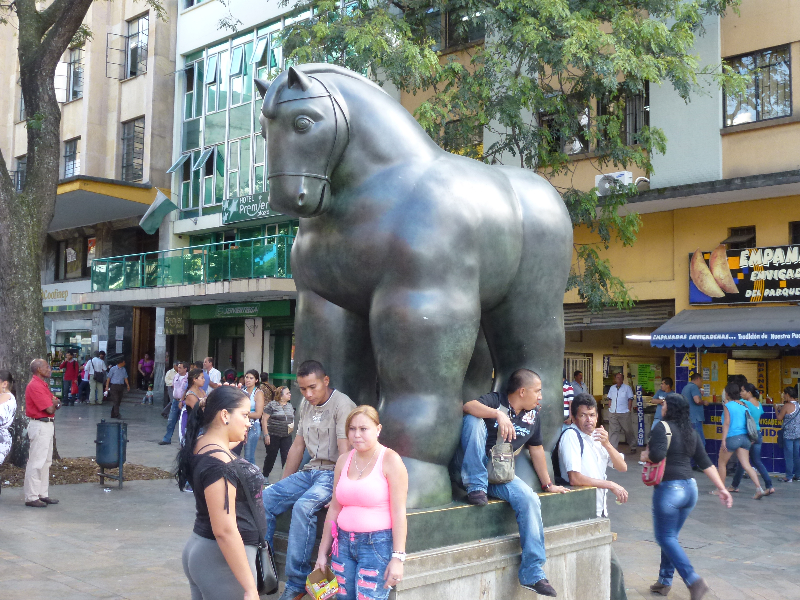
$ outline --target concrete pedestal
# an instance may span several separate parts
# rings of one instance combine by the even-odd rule
[[[517,575],[520,559],[519,535],[510,535],[470,543],[440,548],[412,554],[407,558],[404,579],[392,594],[396,600],[463,599],[498,600],[530,600],[536,595],[520,587]],[[547,559],[545,571],[559,598],[567,600],[608,600],[610,593],[610,523],[606,518],[545,528],[545,537]]]
[[[487,506],[479,507],[456,501],[449,505],[437,508],[412,510],[408,512],[407,558],[404,579],[389,598],[395,600],[514,600],[533,599],[536,594],[520,587],[517,575],[521,553],[518,530],[513,510],[507,503],[492,499]],[[610,520],[595,518],[595,488],[583,488],[564,494],[540,494],[547,559],[544,569],[559,598],[569,600],[608,600],[610,593]],[[288,512],[279,517],[274,542],[275,556],[282,582],[290,516]],[[325,514],[320,514],[318,520],[320,533]]]

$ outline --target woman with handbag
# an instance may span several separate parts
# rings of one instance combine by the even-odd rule
[[[406,502],[408,487],[408,473],[398,454],[378,443],[381,428],[377,411],[371,406],[361,405],[351,412],[346,421],[346,431],[353,450],[340,456],[335,468],[333,497],[327,515],[315,568],[325,571],[328,559],[328,552],[332,550],[331,569],[336,575],[339,586],[338,600],[386,600],[393,587],[402,580],[407,528],[406,513]]]
[[[264,394],[258,385],[259,383],[259,371],[252,369],[247,371],[244,377],[245,384],[244,391],[250,398],[250,414],[251,426],[248,432],[248,436],[244,448],[244,456],[250,463],[255,464],[255,455],[257,446],[262,433],[261,420],[263,413],[265,402]]]
[[[266,450],[266,455],[262,472],[265,477],[269,477],[279,453],[281,457],[281,465],[285,466],[292,440],[291,434],[294,426],[294,408],[290,402],[291,398],[291,393],[288,387],[282,386],[275,391],[275,398],[265,406],[262,421],[262,428],[264,432],[264,442]]]
[[[739,463],[747,473],[756,488],[754,499],[760,499],[766,494],[759,481],[757,473],[750,463],[749,453],[752,443],[748,436],[747,423],[747,417],[748,411],[747,406],[740,398],[740,386],[735,383],[730,383],[724,388],[728,399],[723,409],[722,441],[719,453],[718,468],[720,479],[724,482],[726,478],[727,464],[734,452]]]
[[[277,578],[267,589],[258,585],[258,561],[263,559],[264,537],[266,530],[266,520],[261,501],[264,478],[255,466],[229,452],[230,446],[244,440],[251,425],[249,397],[236,387],[224,386],[215,389],[191,411],[188,421],[185,442],[178,455],[177,479],[181,491],[191,482],[196,504],[196,516],[193,532],[183,551],[182,559],[184,571],[189,581],[192,600],[258,600],[259,593],[275,593]],[[262,568],[274,569],[270,560],[268,565],[261,564]],[[273,570],[269,572],[270,580],[274,574]]]
[[[662,421],[651,432],[648,449],[643,454],[642,460],[657,463],[665,459],[662,481],[654,487],[652,510],[655,538],[661,549],[661,562],[658,581],[649,587],[652,592],[666,596],[671,589],[674,572],[676,568],[689,589],[691,600],[700,600],[708,590],[706,583],[694,570],[678,539],[681,528],[697,502],[698,494],[696,481],[692,477],[692,458],[719,491],[720,501],[730,509],[732,498],[708,456],[699,437],[694,430],[690,421],[689,402],[681,394],[669,393],[662,404]],[[668,425],[672,440],[668,445],[665,421]]]
[[[761,458],[761,453],[763,441],[763,437],[759,423],[764,413],[764,409],[759,400],[760,394],[756,387],[751,383],[745,383],[740,390],[741,397],[752,417],[758,427],[758,437],[757,441],[752,443],[749,453],[750,462],[753,466],[761,475],[765,483],[765,495],[772,495],[775,491],[770,474],[765,467]],[[744,473],[744,467],[739,463],[736,469],[733,480],[732,485],[726,489],[732,492],[737,492]]]
[[[797,400],[798,396],[796,387],[786,387],[782,395],[784,402],[775,419],[783,421],[781,433],[783,439],[782,443],[786,468],[786,477],[778,479],[783,482],[800,481],[800,407]]]

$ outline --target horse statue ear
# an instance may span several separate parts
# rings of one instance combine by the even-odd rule
[[[271,82],[255,78],[254,81],[256,87],[262,98],[264,98],[267,92]]]
[[[288,87],[291,88],[297,83],[304,93],[311,87],[312,83],[311,79],[308,76],[298,69],[294,67],[290,67],[288,73]]]

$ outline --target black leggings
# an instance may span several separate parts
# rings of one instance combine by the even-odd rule
[[[263,472],[264,476],[268,477],[274,466],[279,452],[280,453],[282,466],[285,466],[289,450],[292,444],[292,436],[279,437],[270,435],[270,444],[266,446],[266,455],[264,463]]]

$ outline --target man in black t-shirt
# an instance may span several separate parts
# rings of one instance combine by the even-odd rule
[[[461,442],[451,465],[452,476],[466,489],[468,502],[481,506],[488,503],[488,496],[508,501],[516,513],[522,549],[522,558],[518,573],[521,586],[544,596],[556,596],[556,592],[549,583],[542,568],[546,559],[540,501],[537,494],[517,476],[507,484],[489,484],[487,467],[490,450],[495,444],[499,435],[517,451],[526,446],[544,491],[562,493],[568,490],[551,482],[547,467],[547,458],[542,445],[540,422],[536,409],[542,399],[542,384],[539,375],[527,369],[520,369],[511,374],[505,393],[492,392],[465,403]]]

